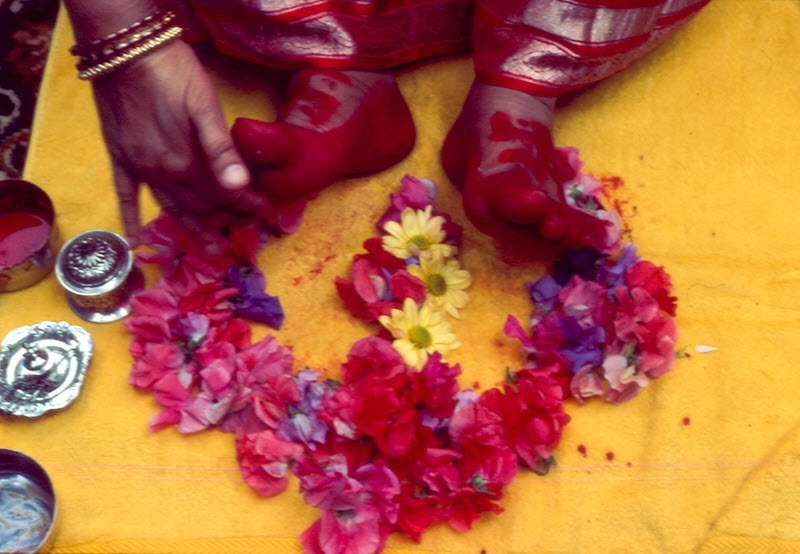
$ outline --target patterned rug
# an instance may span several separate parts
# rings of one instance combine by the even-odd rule
[[[57,0],[0,0],[0,178],[19,178],[23,171],[29,142],[37,95],[49,48],[53,27],[59,4]]]

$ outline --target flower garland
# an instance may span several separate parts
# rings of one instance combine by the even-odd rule
[[[266,244],[267,228],[254,221],[227,230],[222,254],[210,255],[165,214],[148,224],[146,242],[154,252],[140,256],[141,262],[158,264],[162,273],[157,285],[137,295],[125,325],[134,338],[130,348],[134,361],[129,380],[135,388],[151,392],[162,409],[151,421],[153,431],[172,425],[185,434],[211,428],[235,433],[237,457],[244,482],[265,497],[285,490],[292,472],[307,503],[320,509],[321,517],[299,538],[306,552],[379,552],[393,531],[419,541],[424,530],[440,522],[464,532],[485,512],[500,513],[503,491],[521,466],[545,474],[569,417],[564,410],[564,399],[598,394],[619,402],[643,385],[643,378],[663,373],[671,361],[658,334],[670,325],[663,314],[674,314],[674,299],[668,296],[668,276],[637,257],[630,246],[613,259],[592,249],[566,253],[554,264],[554,273],[528,286],[535,303],[530,334],[511,316],[505,331],[522,342],[527,361],[519,371],[508,372],[504,386],[479,393],[459,388],[460,367],[444,360],[459,344],[447,320],[466,306],[471,278],[457,260],[463,230],[445,214],[434,211],[435,186],[429,181],[406,177],[378,224],[380,235],[364,241],[365,252],[354,256],[349,280],[337,277],[335,285],[342,301],[356,317],[377,327],[377,334],[355,342],[341,368],[341,380],[326,379],[313,369],[294,370],[293,354],[270,335],[253,344],[246,317],[280,328],[283,315],[278,299],[265,293],[266,280],[255,266],[256,253]],[[598,186],[577,171],[577,155],[564,151],[576,170],[569,198],[613,222],[600,208]],[[603,378],[609,383],[607,391],[597,384]],[[656,300],[659,316],[645,294]],[[619,240],[610,232],[607,246]]]

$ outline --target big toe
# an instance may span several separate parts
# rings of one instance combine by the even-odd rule
[[[250,163],[265,165],[270,164],[278,164],[285,161],[293,152],[295,144],[295,138],[288,126],[272,122],[265,122],[248,118],[238,118],[234,123],[231,132],[235,145],[243,157]]]

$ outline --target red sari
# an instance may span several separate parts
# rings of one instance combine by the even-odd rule
[[[426,58],[472,50],[477,78],[482,82],[512,88],[537,95],[554,96],[586,86],[626,67],[663,40],[666,36],[711,0],[241,0],[188,0],[219,50],[231,55],[278,68],[293,69],[307,67],[373,70],[386,69]]]

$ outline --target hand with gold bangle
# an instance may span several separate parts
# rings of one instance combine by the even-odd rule
[[[179,39],[182,31],[175,15],[147,1],[111,0],[65,0],[64,4],[72,21],[76,44],[70,51],[78,57],[77,66],[80,78],[91,81],[105,142],[111,157],[113,177],[125,232],[133,243],[138,243],[141,224],[138,203],[139,186],[146,183],[161,206],[214,249],[221,239],[214,229],[223,223],[266,210],[263,197],[251,190],[248,169],[235,147],[217,94],[205,69],[191,46]]]

